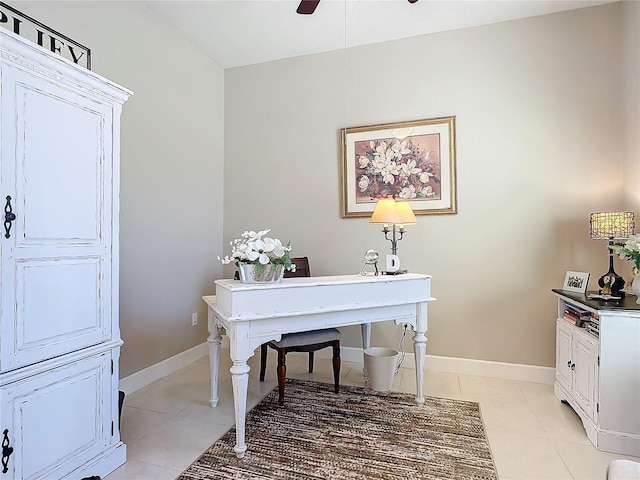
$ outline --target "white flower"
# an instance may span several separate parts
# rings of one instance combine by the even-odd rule
[[[399,196],[404,199],[411,199],[416,197],[417,196],[415,187],[412,185],[407,186],[409,187],[404,187],[400,193]]]
[[[407,148],[407,141],[405,140],[401,141],[397,140],[394,143],[391,148],[393,157],[398,161],[400,161],[404,155],[411,153],[411,150]]]
[[[362,175],[359,180],[358,182],[358,186],[359,186],[361,192],[364,192],[369,187],[370,181],[369,177],[365,175]]]
[[[409,160],[408,162],[401,164],[400,169],[400,170],[401,175],[408,177],[412,175],[418,174],[421,173],[421,169],[416,167],[416,161],[414,160]]]
[[[420,176],[419,178],[421,183],[428,183],[430,182],[430,178],[434,175],[428,172],[423,172]]]
[[[238,266],[241,264],[253,264],[258,265],[277,264],[284,265],[286,269],[291,269],[291,262],[290,255],[291,245],[284,246],[279,239],[275,239],[267,236],[271,229],[265,229],[257,232],[252,230],[243,232],[240,238],[231,241],[232,253],[224,257],[217,257],[221,263],[226,264],[233,262]]]
[[[635,234],[630,236],[628,240],[623,244],[616,244],[610,247],[614,254],[617,254],[621,259],[626,260],[630,260],[634,261],[636,269],[640,268],[640,234]]]
[[[389,183],[391,184],[395,182],[395,176],[399,174],[398,165],[394,162],[389,162],[380,172],[382,176],[384,183]]]
[[[264,241],[267,246],[266,251],[271,252],[274,257],[279,258],[285,255],[286,252],[290,250],[283,246],[279,239],[273,239],[269,237],[265,237]]]
[[[369,158],[365,156],[360,156],[358,160],[359,162],[360,168],[365,168],[369,163]]]

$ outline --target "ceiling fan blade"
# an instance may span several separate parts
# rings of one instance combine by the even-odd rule
[[[296,11],[299,14],[308,15],[313,14],[320,1],[321,0],[301,0],[301,1]]]

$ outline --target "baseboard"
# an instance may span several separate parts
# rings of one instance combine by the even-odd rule
[[[125,394],[129,394],[180,369],[185,367],[204,356],[208,355],[209,350],[207,341],[192,348],[128,376],[119,380],[119,389],[125,392]]]
[[[425,369],[431,371],[498,378],[554,385],[555,377],[555,369],[551,367],[546,367],[489,361],[430,355],[426,354]],[[207,355],[209,350],[206,342],[121,379],[118,387],[127,394],[131,393],[161,378],[174,372]],[[342,346],[341,351],[341,358],[345,361],[357,363],[363,363],[363,352],[361,348]],[[407,352],[400,368],[414,369],[414,352]],[[330,349],[326,349],[316,352],[317,358],[330,358]],[[228,350],[229,346],[228,337],[223,335],[221,347]]]
[[[555,368],[547,367],[489,361],[451,357],[437,356],[426,354],[425,369],[431,371],[497,378],[546,384],[553,385],[555,378]],[[363,352],[361,348],[353,347],[341,347],[341,358],[345,361],[363,363]],[[401,368],[413,369],[415,364],[413,352],[406,352]],[[330,349],[325,351],[317,351],[316,356],[330,358]]]

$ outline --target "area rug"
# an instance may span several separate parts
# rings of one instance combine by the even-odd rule
[[[331,385],[287,378],[285,404],[279,407],[277,387],[247,414],[246,429],[247,451],[243,459],[237,459],[232,449],[235,444],[235,428],[231,428],[176,480],[269,479],[348,480],[354,479],[419,480],[479,479],[497,480],[497,475],[486,436],[478,404],[474,402],[428,397],[424,406],[416,406],[414,395],[392,392],[382,393],[360,387],[342,385],[337,396]]]

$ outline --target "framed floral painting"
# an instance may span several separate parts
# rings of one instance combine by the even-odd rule
[[[343,217],[370,217],[379,198],[389,197],[409,201],[415,214],[456,214],[455,147],[455,117],[448,117],[372,126],[347,128],[342,130],[343,152]]]

